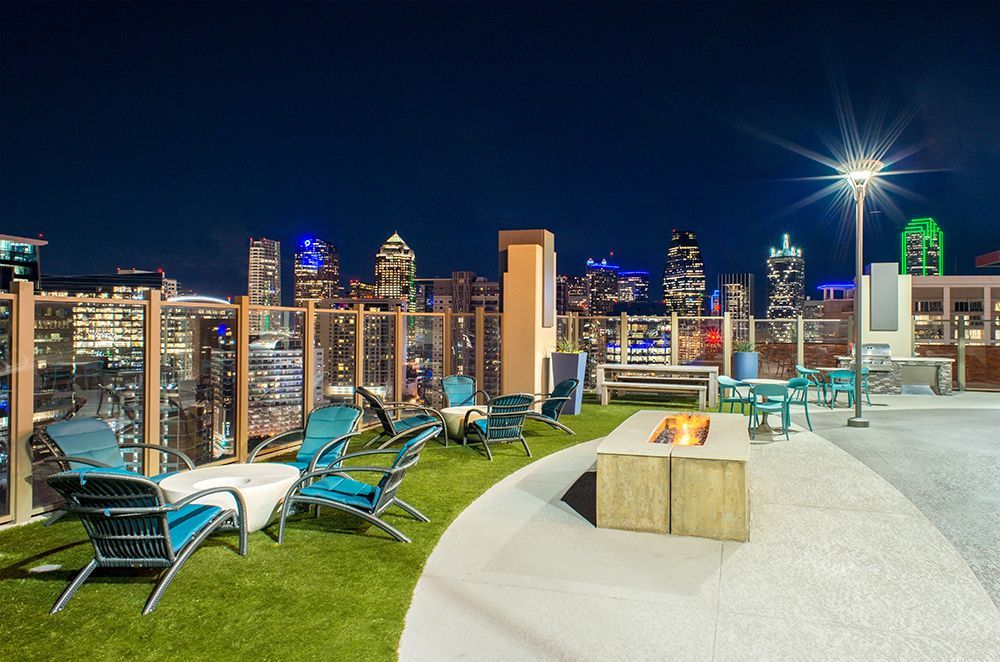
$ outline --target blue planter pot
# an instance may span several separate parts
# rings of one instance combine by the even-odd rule
[[[758,365],[759,353],[755,352],[734,352],[732,361],[733,373],[733,378],[738,381],[742,381],[746,379],[754,379],[758,377]]]
[[[569,353],[553,352],[550,357],[553,379],[553,386],[567,379],[577,379],[579,384],[572,397],[565,405],[562,414],[567,415],[575,415],[581,412],[583,387],[587,360],[587,352]]]

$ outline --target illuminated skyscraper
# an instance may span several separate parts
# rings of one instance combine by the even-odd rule
[[[793,318],[802,314],[804,297],[804,262],[801,249],[791,246],[789,235],[784,233],[781,249],[771,248],[767,263],[768,289],[768,305],[767,314],[768,318]]]
[[[905,274],[927,276],[944,275],[943,264],[943,232],[934,219],[929,217],[925,218],[912,219],[903,230],[901,234],[901,273]]]
[[[589,314],[594,315],[607,315],[611,313],[619,298],[619,288],[618,275],[619,267],[607,263],[607,259],[597,262],[592,259],[588,259],[586,265],[586,273],[589,296]]]
[[[414,310],[416,301],[415,274],[415,254],[396,232],[381,246],[375,257],[375,296],[379,299],[402,299],[409,303],[409,310]]]
[[[734,338],[742,340],[749,338],[749,319],[753,312],[754,276],[750,273],[719,274],[718,280],[719,310],[711,314],[719,315],[729,313],[732,324]]]
[[[281,306],[281,296],[280,242],[264,238],[256,239],[250,238],[248,285],[249,302],[253,305]],[[270,330],[276,321],[271,319],[271,315],[257,311],[250,314],[250,332],[255,333]]]
[[[296,306],[305,306],[307,301],[340,297],[339,274],[339,254],[334,246],[322,240],[308,238],[301,241],[294,255],[294,286]]]
[[[619,273],[618,278],[619,301],[626,303],[645,303],[649,301],[649,272],[645,271],[628,271]]]
[[[681,315],[696,316],[701,314],[704,301],[706,283],[703,262],[696,235],[693,231],[674,230],[665,262],[663,279],[664,301],[667,312],[676,312]]]

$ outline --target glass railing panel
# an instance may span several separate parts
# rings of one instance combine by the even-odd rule
[[[303,427],[304,365],[304,330],[305,316],[304,312],[252,307],[250,341],[248,353],[249,371],[248,448],[252,449],[269,437]],[[254,319],[260,320],[255,328]]]
[[[628,318],[627,344],[628,348],[628,364],[669,364],[671,360],[670,351],[671,332],[670,327],[670,317],[656,316],[630,316]]]
[[[603,363],[616,363],[621,361],[620,332],[621,328],[620,317],[579,317],[579,324],[580,342],[588,355],[584,387],[590,389],[596,388],[596,366]]]
[[[471,314],[452,314],[451,319],[451,374],[476,377],[476,338],[475,315]]]
[[[73,417],[89,416],[103,419],[114,430],[120,443],[143,443],[144,377],[145,307],[142,303],[112,303],[103,299],[81,302],[55,302],[38,298],[35,307],[35,369],[34,424],[37,432],[46,425]],[[58,496],[48,488],[45,478],[59,469],[57,463],[38,466],[32,473],[34,507],[48,506],[58,502]],[[36,434],[33,439],[32,449],[36,461],[52,453],[43,438]],[[128,468],[142,471],[142,451],[127,451],[123,454]]]
[[[763,378],[789,379],[795,376],[795,366],[797,358],[797,320],[755,320],[755,344],[759,357],[759,375]]]
[[[365,311],[363,322],[363,386],[371,390],[387,401],[397,400],[394,386],[396,366],[396,313]]]
[[[440,380],[443,375],[444,347],[444,315],[404,315],[406,345],[403,363],[405,372],[403,382],[402,400],[407,402],[414,401],[436,407],[443,406],[443,397],[440,384]]]
[[[805,367],[813,369],[824,367],[838,367],[838,356],[848,355],[850,351],[850,340],[851,336],[850,319],[811,319],[803,321],[803,359]]]
[[[12,371],[15,365],[12,341],[12,302],[8,300],[0,300],[0,518],[10,514],[10,490],[11,478],[10,474],[11,394]]]
[[[723,318],[696,317],[678,317],[678,356],[680,365],[715,365],[721,373],[723,369]]]
[[[341,402],[353,403],[356,374],[357,326],[357,314],[352,311],[324,311],[316,311],[315,322],[316,326],[315,335],[314,359],[316,363],[316,379],[314,401],[316,405]]]
[[[236,307],[198,307],[163,304],[161,311],[160,404],[160,443],[183,451],[198,465],[233,457],[236,420],[238,312]],[[182,469],[174,456],[162,455],[160,469],[164,471]]]

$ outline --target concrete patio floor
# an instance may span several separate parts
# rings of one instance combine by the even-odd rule
[[[597,529],[560,499],[571,484],[592,467],[597,441],[570,448],[527,467],[500,482],[469,507],[449,528],[430,558],[414,594],[400,648],[400,660],[593,660],[928,659],[995,660],[1000,646],[1000,613],[962,555],[926,516],[885,478],[819,435],[796,429],[790,441],[761,439],[751,450],[752,541],[740,543]],[[885,413],[945,404],[950,409],[967,407],[964,396],[887,405]],[[836,411],[813,420],[818,433],[836,428]]]

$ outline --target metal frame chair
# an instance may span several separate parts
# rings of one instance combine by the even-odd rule
[[[392,444],[402,432],[429,423],[440,423],[445,446],[448,446],[447,427],[443,415],[437,410],[431,407],[414,403],[398,402],[384,402],[375,394],[366,388],[358,386],[355,390],[375,413],[382,427],[381,431],[365,444],[366,448],[388,438],[378,448],[383,449]],[[397,419],[393,419],[389,412],[404,412],[407,411],[419,411],[424,413]]]
[[[400,542],[411,542],[410,538],[381,518],[381,514],[391,506],[395,505],[418,521],[427,522],[429,518],[397,496],[400,485],[408,470],[418,463],[420,453],[428,440],[442,431],[437,421],[405,430],[390,441],[394,442],[410,437],[399,450],[374,450],[355,452],[342,457],[340,466],[311,471],[301,476],[291,487],[286,495],[281,513],[278,544],[283,542],[287,519],[296,503],[317,506],[316,518],[322,507],[328,507],[354,515],[384,531]],[[360,457],[368,457],[378,455],[395,455],[392,464],[386,467],[366,466],[344,466],[343,461]],[[380,481],[375,485],[355,480],[348,475],[353,472],[382,474]]]
[[[497,396],[488,402],[485,410],[471,409],[466,412],[463,424],[463,445],[468,445],[470,441],[469,435],[471,431],[477,438],[471,439],[472,443],[482,443],[487,458],[492,461],[493,457],[490,447],[490,443],[510,443],[516,441],[521,442],[529,458],[533,456],[523,435],[523,426],[534,400],[532,395],[525,393],[517,393]],[[486,417],[470,422],[470,417],[474,412]]]
[[[855,375],[853,369],[839,369],[828,373],[830,393],[827,403],[831,409],[835,408],[838,393],[843,392],[847,392],[848,402],[848,407],[853,406],[854,390],[854,381]]]
[[[474,377],[467,375],[450,375],[441,379],[442,387],[448,407],[477,405],[476,396],[482,394],[487,402],[490,398],[489,394],[483,390],[478,388]]]
[[[769,384],[754,384],[751,391],[753,401],[750,419],[751,423],[750,430],[751,437],[755,439],[756,429],[759,425],[758,412],[775,413],[781,413],[782,428],[787,440],[789,439],[789,426],[790,422],[789,407],[789,389],[787,385]],[[761,397],[765,398],[764,403],[757,400]]]
[[[797,377],[807,379],[816,389],[817,399],[816,404],[820,405],[825,403],[827,396],[826,391],[827,383],[822,377],[821,371],[808,368],[797,363],[795,366]]]
[[[96,568],[165,568],[166,572],[160,577],[146,603],[142,614],[148,614],[154,609],[179,570],[210,533],[225,523],[232,523],[240,530],[239,555],[246,556],[248,552],[248,535],[246,526],[244,498],[234,487],[217,487],[193,493],[174,503],[167,503],[157,482],[122,469],[102,468],[71,469],[48,477],[48,484],[64,497],[66,511],[78,515],[94,547],[94,558],[77,574],[52,606],[51,614],[61,610]],[[229,492],[236,502],[236,510],[192,503],[208,495]]]
[[[789,380],[787,385],[788,390],[787,402],[790,408],[791,405],[803,406],[808,428],[812,432],[811,422],[808,410],[809,386],[814,383],[809,379],[805,377],[797,377]]]
[[[550,393],[543,393],[535,394],[536,399],[531,405],[542,404],[540,411],[529,410],[527,420],[539,421],[569,434],[575,434],[575,432],[559,420],[563,409],[579,385],[579,380],[573,379],[566,379],[557,384]]]
[[[301,436],[302,441],[296,454],[295,460],[283,463],[297,468],[302,473],[309,472],[339,464],[340,458],[347,450],[350,439],[362,433],[357,430],[363,412],[362,408],[348,403],[333,403],[314,408],[307,418],[306,427],[275,435],[256,446],[247,458],[247,463],[252,463],[265,447],[280,441],[291,441]]]
[[[720,375],[717,380],[719,392],[719,398],[718,411],[721,412],[724,404],[730,404],[730,412],[735,412],[735,404],[741,404],[741,414],[743,409],[744,404],[752,406],[751,388],[749,384],[736,380],[724,375]],[[731,397],[726,397],[726,391],[732,390],[735,396]],[[746,396],[742,393],[739,388],[747,388]]]

